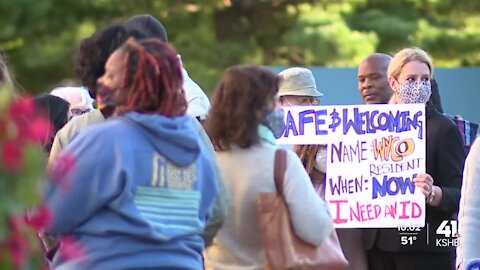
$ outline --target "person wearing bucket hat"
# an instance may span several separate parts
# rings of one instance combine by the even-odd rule
[[[279,73],[281,80],[280,88],[278,94],[280,103],[283,107],[288,106],[295,106],[318,105],[323,94],[317,90],[315,79],[312,73],[309,69],[300,67],[291,67]]]
[[[300,67],[293,67],[284,70],[279,73],[280,83],[278,95],[279,97],[279,103],[282,107],[299,106],[315,106],[320,104],[320,99],[324,94],[317,90],[316,82],[312,72],[309,69]],[[323,190],[323,183],[325,178],[326,166],[326,145],[295,145],[294,150],[300,158],[317,189]]]
[[[263,124],[273,132],[275,138],[277,139],[281,137],[285,128],[283,107],[296,106],[302,106],[317,105],[321,102],[319,98],[324,95],[317,90],[316,83],[312,72],[308,69],[300,67],[293,67],[282,71],[278,74],[280,81],[278,96],[279,97],[278,102],[279,107],[264,117]],[[293,150],[287,146],[280,146],[283,148]]]
[[[282,107],[299,106],[315,106],[320,104],[320,98],[324,95],[317,88],[314,76],[309,69],[300,67],[291,67],[279,73],[280,83],[278,95],[279,97],[279,102]],[[315,187],[324,196],[324,185],[326,169],[326,145],[295,145],[294,150],[300,158]]]
[[[317,90],[316,81],[311,71],[308,68],[294,67],[285,70],[279,73],[281,80],[279,90],[279,102],[283,107],[296,106],[315,106],[320,104],[320,99],[324,94]],[[325,185],[327,166],[327,145],[317,144],[319,145],[294,145],[294,151],[299,157],[307,172],[316,191],[323,200],[325,197]],[[360,229],[341,229],[336,231],[343,251],[346,258],[349,262],[349,270],[367,270],[367,262],[366,253],[363,247],[362,240],[362,234]]]

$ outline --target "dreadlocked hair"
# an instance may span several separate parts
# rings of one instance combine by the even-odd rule
[[[314,164],[316,156],[321,147],[321,145],[296,145],[294,149],[294,151],[299,157],[307,172],[312,179],[314,178],[313,176]]]
[[[183,82],[181,64],[176,52],[172,46],[156,38],[146,39],[140,41],[130,38],[119,50],[126,54],[125,72],[123,84],[124,88],[127,89],[127,98],[125,104],[117,109],[117,113],[124,113],[130,111],[137,111],[145,113],[156,113],[168,116],[173,116],[182,115],[186,112],[187,104],[184,92],[182,88]]]

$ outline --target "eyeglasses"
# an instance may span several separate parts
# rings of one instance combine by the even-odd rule
[[[287,96],[289,97],[284,97],[284,104],[291,106],[316,106],[320,104],[320,99],[315,97],[305,96]]]
[[[70,116],[69,120],[70,119],[76,116],[79,116],[86,113],[90,112],[91,110],[90,108],[84,109],[76,108],[72,108],[70,111]]]

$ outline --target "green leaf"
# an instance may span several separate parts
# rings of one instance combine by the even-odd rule
[[[40,195],[40,185],[39,180],[42,175],[44,175],[45,161],[46,159],[44,155],[42,147],[37,144],[29,143],[24,146],[23,151],[23,161],[24,166],[17,180],[18,182],[15,192],[18,203],[26,207],[30,207],[37,203],[39,199]]]
[[[13,89],[9,87],[3,86],[4,87],[0,87],[0,115],[3,115],[3,112],[8,106],[13,97],[14,93]]]

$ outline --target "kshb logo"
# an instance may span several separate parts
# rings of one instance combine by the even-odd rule
[[[436,230],[436,234],[444,237],[435,239],[435,245],[438,247],[454,247],[458,246],[459,237],[458,230],[458,221],[456,220],[443,220]]]

